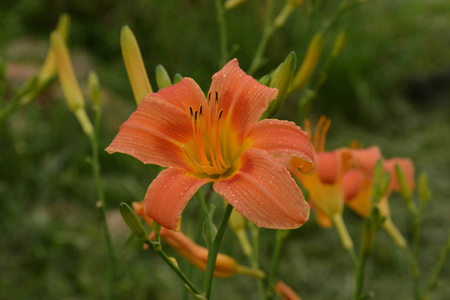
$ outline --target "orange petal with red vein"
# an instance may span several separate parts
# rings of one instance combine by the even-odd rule
[[[305,132],[293,122],[283,121],[272,119],[267,119],[259,122],[253,126],[249,134],[249,139],[252,140],[252,147],[267,151],[271,155],[276,157],[285,156],[294,156],[304,161],[296,161],[302,173],[307,173],[311,172],[314,166],[314,154],[306,132]]]
[[[172,230],[179,231],[181,224],[181,214],[187,203],[201,186],[212,180],[208,178],[197,178],[177,169],[168,168],[162,171],[153,181],[150,185],[145,196],[145,213],[156,222],[162,226]]]
[[[166,167],[174,167],[187,170],[191,170],[191,168],[185,154],[180,146],[193,137],[189,115],[177,107],[161,99],[158,94],[151,94],[143,99],[138,108],[120,128],[119,132],[113,141],[106,150],[110,153],[119,152],[130,155],[138,159],[144,163],[156,164]]]
[[[391,176],[391,183],[390,190],[392,189],[399,192],[400,187],[397,178],[395,170],[395,166],[398,165],[403,171],[409,187],[411,192],[414,190],[415,182],[415,170],[414,165],[411,159],[407,158],[392,158],[388,160],[385,160],[383,165],[386,170],[390,172]]]
[[[373,146],[365,149],[354,149],[350,150],[353,157],[355,163],[357,167],[366,173],[372,175],[374,171],[376,164],[379,159],[382,159],[382,155],[380,150],[377,146]]]
[[[218,72],[213,76],[210,91],[214,97],[217,91],[218,97],[219,110],[224,109],[224,119],[230,117],[229,121],[238,134],[241,142],[245,138],[250,128],[261,116],[267,108],[270,101],[275,100],[278,90],[261,84],[252,77],[248,75],[240,68],[237,60],[233,59],[228,63]]]
[[[340,159],[341,159],[339,151],[333,151],[331,152],[327,152],[315,153],[315,167],[316,173],[322,183],[329,184],[335,184],[339,178],[340,172],[341,163]]]
[[[183,78],[180,82],[169,87],[164,88],[158,91],[158,95],[168,102],[178,107],[188,114],[191,106],[195,110],[199,108],[201,104],[203,107],[206,103],[206,99],[204,93],[198,85],[193,79],[189,78]]]
[[[214,185],[215,191],[219,194],[239,212],[255,224],[261,227],[279,229],[288,229],[300,227],[309,219],[309,204],[305,201],[302,193],[293,179],[285,167],[275,162],[267,152],[257,149],[249,149],[242,154],[241,159],[241,166],[239,171],[229,178],[217,181]]]

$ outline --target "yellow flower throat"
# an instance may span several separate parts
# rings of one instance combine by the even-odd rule
[[[207,97],[207,104],[205,108],[201,105],[197,111],[190,107],[190,115],[193,134],[193,143],[186,145],[182,145],[184,151],[191,162],[203,172],[210,176],[221,175],[229,170],[231,163],[226,152],[227,149],[221,147],[228,142],[223,140],[227,138],[225,130],[227,126],[224,126],[223,109],[219,110],[218,101],[218,92],[215,93],[215,100],[211,102],[211,91]]]

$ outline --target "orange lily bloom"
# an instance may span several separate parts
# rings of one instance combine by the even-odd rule
[[[235,58],[213,76],[210,89],[206,97],[193,79],[185,78],[179,83],[150,94],[143,98],[138,108],[123,125],[111,145],[106,149],[109,153],[120,152],[130,155],[145,163],[156,164],[167,168],[160,173],[149,187],[145,197],[145,213],[159,224],[171,230],[179,230],[181,225],[181,214],[189,200],[200,187],[209,182],[214,182],[213,189],[241,214],[260,227],[283,229],[296,228],[304,224],[309,216],[309,206],[300,190],[286,168],[273,159],[278,156],[295,156],[304,162],[303,171],[307,172],[313,169],[313,155],[306,133],[292,122],[269,119],[258,121],[268,106],[269,102],[276,98],[277,90],[262,85],[239,68],[238,62]]]
[[[370,215],[372,204],[370,199],[373,181],[373,174],[377,161],[383,158],[380,149],[375,146],[365,149],[358,149],[350,150],[352,154],[356,168],[348,171],[344,174],[343,183],[344,195],[347,205],[361,216],[366,217]],[[411,191],[414,189],[414,166],[412,162],[409,158],[394,158],[383,161],[384,170],[390,173],[391,177],[391,183],[385,195],[379,202],[380,213],[386,217],[390,217],[390,210],[388,202],[388,198],[392,191],[399,191],[400,188],[397,179],[394,166],[398,165],[404,172],[409,187]]]
[[[201,270],[205,271],[207,266],[208,254],[208,249],[195,243],[181,232],[176,232],[163,227],[161,227],[159,234],[162,240],[172,247],[174,250]],[[237,274],[243,274],[263,278],[264,274],[263,271],[251,269],[245,266],[239,265],[236,260],[229,256],[218,252],[214,273],[215,277],[225,278],[233,276]],[[144,213],[144,203],[134,202],[132,204],[134,211],[143,218],[149,226],[152,226],[153,220]],[[156,236],[153,231],[148,239],[152,239]]]
[[[373,175],[377,161],[383,157],[380,150],[376,145],[365,149],[353,149],[349,150],[351,154],[354,168],[346,171],[343,176],[343,191],[346,205],[360,215],[366,218],[370,215],[372,204],[370,199],[373,180]],[[379,209],[387,213],[389,209],[384,198],[379,203]]]
[[[287,285],[283,282],[279,280],[275,286],[276,293],[283,297],[282,299],[285,300],[301,300],[301,298]]]
[[[347,150],[336,150],[329,152],[324,152],[325,141],[327,132],[331,123],[326,117],[321,117],[318,124],[314,137],[313,146],[314,150],[315,170],[314,174],[306,175],[299,172],[299,168],[303,162],[293,157],[287,161],[287,166],[289,170],[302,184],[308,191],[310,195],[310,204],[315,209],[317,222],[324,227],[332,227],[332,222],[330,218],[338,215],[342,215],[344,203],[344,199],[341,184],[343,171],[346,167],[350,157]],[[309,132],[309,123],[307,123],[307,128]]]

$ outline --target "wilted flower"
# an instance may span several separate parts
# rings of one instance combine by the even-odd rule
[[[214,182],[213,189],[238,211],[252,222],[261,227],[286,229],[300,227],[309,218],[309,207],[300,190],[286,168],[273,159],[277,156],[296,156],[302,163],[302,171],[310,171],[313,166],[313,154],[306,133],[292,122],[270,119],[258,121],[270,102],[277,96],[277,90],[262,85],[241,70],[235,58],[213,77],[211,87],[206,97],[193,79],[185,78],[179,83],[150,94],[143,99],[136,112],[122,125],[118,134],[106,150],[110,153],[119,152],[131,155],[144,163],[156,164],[168,168],[161,172],[149,187],[145,199],[145,213],[159,224],[169,229],[180,230],[181,214],[190,198],[203,185],[209,182]]]

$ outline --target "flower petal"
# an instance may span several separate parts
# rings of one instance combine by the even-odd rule
[[[153,181],[150,185],[145,196],[145,208],[144,208],[146,215],[162,226],[172,230],[179,231],[181,224],[181,214],[187,203],[201,186],[212,180],[208,178],[197,178],[177,169],[169,168],[162,171]]]
[[[214,185],[215,191],[219,194],[239,212],[255,224],[261,227],[280,229],[287,229],[300,227],[308,220],[309,214],[309,204],[305,201],[302,193],[286,168],[274,161],[267,152],[257,149],[249,149],[242,154],[241,159],[241,166],[239,171],[229,178],[217,181]]]
[[[315,162],[316,166],[315,168],[317,175],[322,183],[327,184],[334,184],[338,181],[340,173],[341,163],[341,159],[339,151],[333,151],[327,152],[315,153]]]
[[[360,169],[370,176],[373,174],[376,164],[379,159],[382,159],[382,155],[380,150],[378,146],[374,146],[364,149],[354,149],[350,150],[352,156],[357,168]]]
[[[251,130],[248,137],[252,142],[252,147],[267,151],[270,154],[277,157],[282,156],[294,156],[300,159],[296,163],[301,167],[300,171],[303,173],[307,173],[311,172],[314,166],[314,158],[313,151],[306,132],[305,132],[293,122],[283,121],[272,119],[266,119],[255,124]]]
[[[357,169],[353,169],[348,171],[343,174],[342,183],[342,187],[345,201],[346,200],[353,199],[359,193],[362,188],[363,187],[366,176],[363,172]]]
[[[158,94],[151,94],[144,98],[138,108],[120,128],[119,132],[113,141],[106,150],[110,153],[118,152],[130,155],[138,159],[144,163],[156,164],[166,167],[174,167],[187,170],[191,170],[190,163],[185,154],[181,146],[192,138],[192,134],[191,123],[189,115],[177,107],[161,99]]]
[[[163,99],[172,104],[178,107],[187,113],[189,113],[190,107],[197,109],[202,105],[206,105],[206,99],[204,93],[194,80],[190,78],[183,78],[179,83],[165,88],[161,89],[158,93]]]
[[[390,172],[391,176],[391,184],[389,190],[393,190],[398,191],[400,190],[400,186],[396,175],[395,166],[398,165],[403,171],[405,175],[406,180],[409,187],[410,191],[414,191],[415,181],[415,172],[414,165],[411,159],[407,158],[391,158],[390,160],[385,160],[383,164],[385,169]]]
[[[233,128],[238,134],[240,142],[245,138],[250,128],[261,116],[268,106],[269,102],[275,99],[278,92],[277,89],[270,88],[259,83],[252,77],[248,75],[240,68],[237,60],[233,59],[228,63],[217,73],[212,78],[212,82],[210,90],[213,96],[218,92],[219,110],[224,110],[223,117],[229,121]]]

